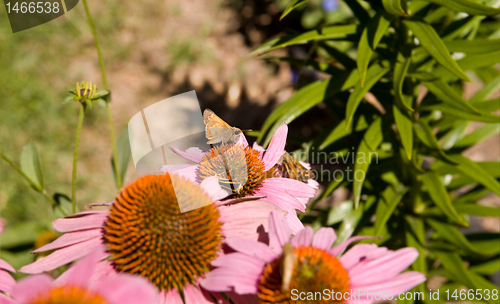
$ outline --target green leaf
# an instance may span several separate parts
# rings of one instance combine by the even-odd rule
[[[109,94],[109,91],[105,90],[101,90],[97,91],[95,95],[94,94],[93,99],[99,98],[105,96]]]
[[[500,196],[500,184],[498,181],[479,165],[467,158],[461,155],[450,155],[449,157],[453,160],[458,164],[456,167],[459,170],[464,174],[470,177],[481,184],[495,193]]]
[[[440,138],[439,143],[443,150],[448,150],[454,146],[455,144],[462,136],[469,124],[470,123],[466,121],[460,123],[454,128],[449,131],[444,135]]]
[[[13,226],[10,226],[5,230],[0,239],[0,247],[3,249],[7,249],[26,245],[33,244],[39,234],[48,228],[46,221],[25,221],[20,223]]]
[[[394,117],[399,134],[401,142],[405,151],[407,159],[411,160],[413,151],[413,128],[412,119],[406,111],[404,112],[398,107],[395,105],[393,105],[393,111]],[[408,99],[412,99],[409,96]]]
[[[362,88],[360,81],[356,84],[353,91],[349,97],[347,104],[346,111],[347,127],[349,127],[352,121],[355,112],[359,104],[365,95],[390,69],[389,67],[385,67],[379,64],[374,64],[368,69],[367,76],[367,81]]]
[[[500,132],[500,123],[495,124],[487,124],[480,127],[462,138],[455,143],[454,147],[468,147],[478,143],[491,136],[496,134]]]
[[[491,52],[496,51],[500,49],[500,39],[489,40],[485,39],[478,39],[474,40],[460,40],[444,41],[445,45],[450,52],[474,53],[478,53],[478,54]]]
[[[104,108],[107,108],[108,106],[105,100],[101,98],[99,98],[95,100],[98,104],[100,106]]]
[[[395,96],[395,101],[397,106],[404,110],[410,111],[411,113],[415,111],[411,108],[411,99],[405,99],[402,91],[403,87],[404,80],[407,74],[408,69],[411,63],[411,58],[406,57],[399,52],[397,60],[394,66],[393,84],[393,88]],[[410,104],[407,104],[408,101]]]
[[[74,96],[70,96],[66,97],[62,104],[67,104],[72,102],[75,101],[74,98]]]
[[[472,0],[425,0],[426,2],[430,2],[447,7],[455,11],[460,12],[466,13],[472,15],[481,15],[492,16],[500,13],[500,8],[496,8],[485,5]]]
[[[431,82],[423,81],[422,84],[428,88],[438,99],[452,106],[465,112],[471,112],[476,114],[481,115],[481,112],[480,112],[472,106],[466,101],[458,94],[444,81],[439,79]]]
[[[349,25],[345,25],[331,26],[320,29],[317,29],[298,34],[294,34],[278,38],[273,39],[261,45],[255,49],[250,52],[249,56],[254,55],[261,55],[269,52],[276,49],[281,48],[292,45],[299,44],[304,44],[310,41],[316,41],[330,39],[339,39],[344,38],[357,32],[357,25],[353,24]]]
[[[420,122],[415,122],[413,125],[413,129],[415,132],[415,134],[420,141],[429,148],[436,151],[442,160],[451,163],[456,164],[441,148],[437,140],[429,126],[424,123]]]
[[[469,271],[465,268],[464,261],[460,258],[459,254],[452,252],[444,252],[436,251],[434,252],[444,267],[456,281],[458,281],[470,288],[479,288],[476,283],[473,277],[471,276]]]
[[[282,14],[280,18],[280,21],[294,9],[303,4],[307,2],[309,0],[293,0],[286,8]]]
[[[457,61],[459,67],[464,70],[470,70],[493,65],[500,62],[500,51],[495,51],[479,54],[470,54],[461,59]]]
[[[480,102],[481,101],[486,100],[489,98],[500,89],[500,76],[492,80],[487,84],[472,97],[469,101],[471,104],[475,104]]]
[[[323,141],[319,146],[318,150],[322,150],[338,140],[352,133],[353,129],[352,125],[346,127],[346,120],[342,120],[341,122],[337,124],[329,134]],[[353,131],[360,131],[366,129],[368,125],[364,116],[360,115],[355,127]]]
[[[406,219],[407,223],[405,231],[407,246],[415,248],[419,251],[419,256],[411,266],[413,270],[418,271],[425,274],[427,272],[426,257],[425,249],[421,240],[425,240],[425,229],[423,220],[420,218],[414,218],[407,216]]]
[[[353,202],[351,201],[346,201],[337,206],[334,207],[329,210],[326,222],[326,226],[330,226],[342,221],[343,220],[352,212],[353,208]]]
[[[73,214],[72,204],[71,199],[70,197],[64,194],[59,193],[55,193],[53,197],[58,207],[60,208],[56,208],[56,206],[53,206],[54,217],[57,219],[58,218],[66,217],[68,215]]]
[[[129,140],[128,128],[125,128],[120,134],[118,138],[116,143],[117,149],[117,155],[118,171],[120,175],[120,179],[123,184],[131,154]],[[117,187],[117,179],[115,173],[115,169],[113,159],[111,161],[114,180]]]
[[[43,189],[43,177],[42,170],[40,162],[40,158],[36,148],[33,143],[29,142],[25,147],[24,145],[20,158],[20,167],[22,171],[30,180],[35,189],[41,192]]]
[[[427,219],[426,221],[438,234],[438,235],[446,240],[450,243],[465,251],[468,254],[475,257],[481,256],[484,254],[479,250],[478,250],[472,245],[458,228],[454,225],[445,223],[432,219]]]
[[[344,0],[343,2],[347,5],[356,17],[357,17],[361,24],[365,24],[369,22],[370,18],[370,16],[367,11],[363,8],[357,0]]]
[[[390,25],[391,20],[385,16],[382,11],[379,11],[370,21],[364,30],[361,36],[358,47],[358,53],[357,64],[360,76],[361,86],[363,88],[365,80],[369,63],[372,56],[380,41],[385,34],[387,30]]]
[[[340,226],[337,232],[338,236],[337,240],[336,240],[335,244],[339,244],[343,242],[353,235],[353,233],[361,219],[364,211],[362,207],[357,209],[353,210],[345,217]]]
[[[458,205],[454,208],[456,209],[458,213],[468,214],[473,215],[487,217],[500,217],[500,208],[496,207],[485,206],[476,204],[460,204],[462,205]]]
[[[399,184],[396,190],[393,186],[388,186],[384,191],[381,198],[377,204],[375,225],[374,226],[374,236],[379,236],[390,217],[393,215],[394,211],[408,189]]]
[[[450,198],[446,189],[439,177],[438,174],[432,171],[430,171],[420,176],[423,182],[426,187],[429,194],[432,200],[441,211],[445,214],[454,222],[460,224],[464,226],[468,226],[468,224],[458,213],[452,204]]]
[[[459,118],[474,121],[490,123],[496,123],[500,120],[500,116],[484,113],[481,115],[471,113],[467,113],[461,110],[444,103],[432,105],[422,107],[418,110],[423,111],[431,111],[436,110],[442,112],[447,113],[452,116],[455,116]]]
[[[479,274],[484,275],[491,275],[499,270],[500,270],[500,258],[499,260],[498,257],[489,261],[476,265],[470,266],[469,271]]]
[[[360,144],[357,151],[356,156],[356,162],[354,165],[354,173],[363,172],[363,178],[355,177],[353,183],[353,187],[355,207],[357,208],[360,200],[361,192],[364,181],[373,156],[378,147],[381,143],[383,139],[382,120],[379,116],[370,126],[365,133],[363,139]]]
[[[470,81],[466,74],[460,68],[455,60],[451,56],[449,52],[444,43],[431,25],[425,23],[420,21],[414,21],[407,20],[403,21],[419,40],[421,44],[429,53],[435,60],[448,70],[463,80]]]
[[[401,4],[401,0],[382,0],[382,4],[383,4],[385,10],[389,13],[393,15],[400,16],[406,16],[406,14],[402,8]]]

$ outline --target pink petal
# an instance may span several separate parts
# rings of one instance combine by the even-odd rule
[[[203,294],[202,294],[201,290],[194,286],[190,284],[187,284],[183,289],[185,301],[185,304],[211,304],[214,302],[207,300]]]
[[[265,187],[265,186],[255,191],[254,190],[255,195],[259,195],[266,196],[265,200],[274,204],[284,210],[296,209],[305,212],[305,206],[296,198],[292,196],[278,188]]]
[[[222,201],[216,201],[215,203],[217,206],[222,205],[229,205],[247,201],[255,201],[263,198],[267,198],[264,196],[246,196],[248,197],[237,198],[224,200]]]
[[[414,262],[418,255],[418,250],[409,247],[407,248],[403,248],[396,251],[390,252],[377,259],[370,261],[360,263],[354,268],[349,271],[349,278],[350,276],[352,286],[358,286],[372,284],[390,279],[401,272]]]
[[[231,253],[220,256],[210,263],[215,267],[220,267],[227,268],[231,270],[235,273],[240,273],[252,275],[258,277],[262,272],[265,266],[265,262],[257,257],[252,256],[237,252]]]
[[[197,147],[192,147],[188,148],[185,152],[178,149],[179,148],[170,147],[171,150],[176,154],[182,157],[195,163],[199,163],[202,159],[206,152]]]
[[[310,187],[314,189],[318,189],[319,188],[319,184],[316,180],[312,179],[308,179],[310,180],[307,180],[306,184]]]
[[[76,218],[61,218],[53,221],[52,224],[55,229],[60,232],[70,232],[75,231],[95,228],[99,228],[103,227],[108,216],[108,212],[104,213],[99,213],[85,216]]]
[[[252,149],[260,152],[264,152],[266,150],[263,147],[258,144],[256,143],[258,142],[254,142],[252,148]]]
[[[1,259],[0,260],[0,269],[3,269],[14,273],[16,272],[15,270],[10,264],[5,261]]]
[[[89,230],[77,231],[64,234],[60,237],[54,241],[33,251],[32,253],[37,253],[64,247],[82,242],[97,237],[102,237],[102,229],[91,229]]]
[[[91,277],[96,266],[98,262],[102,259],[102,250],[96,250],[84,258],[80,261],[71,266],[72,270],[71,275],[67,279],[66,284],[73,286],[76,286],[84,288],[88,288]]]
[[[1,293],[0,294],[0,304],[18,304],[18,302],[13,300],[14,299],[12,299]]]
[[[316,190],[312,188],[305,183],[297,180],[286,178],[268,178],[263,181],[264,187],[271,187],[275,189],[280,189],[284,191],[295,197],[310,198],[315,196]]]
[[[206,178],[200,183],[200,187],[208,194],[211,199],[215,201],[220,200],[226,197],[230,194],[221,188],[218,178],[215,176],[211,176]]]
[[[35,299],[49,292],[52,284],[52,279],[49,275],[45,274],[38,274],[40,275],[29,276],[25,278],[20,280],[12,289],[11,295],[15,298],[18,303],[30,303],[30,300]]]
[[[73,218],[79,218],[84,217],[89,215],[102,214],[107,214],[110,212],[107,210],[86,210],[88,211],[84,211],[72,214],[65,217],[66,219]]]
[[[225,223],[227,223],[243,219],[268,218],[271,212],[281,210],[277,206],[265,201],[250,201],[246,202],[224,206],[220,206],[218,207],[220,214],[221,220]],[[266,225],[269,220],[266,219]]]
[[[294,234],[294,235],[303,229],[304,229],[304,227],[303,223],[299,220],[296,212],[292,209],[285,215],[287,222],[292,234]]]
[[[198,166],[196,165],[191,165],[175,171],[174,172],[168,171],[169,172],[172,174],[176,174],[177,175],[185,178],[193,182],[197,183],[197,175]]]
[[[176,288],[172,288],[164,295],[165,301],[164,303],[167,304],[184,304],[184,303],[179,293]],[[161,292],[164,293],[164,291]]]
[[[314,235],[312,239],[312,246],[318,248],[328,251],[331,249],[336,239],[336,235],[333,229],[328,227],[328,228],[324,227],[319,229],[314,233]]]
[[[379,292],[392,293],[395,298],[400,292],[405,292],[418,285],[426,281],[425,275],[421,273],[413,271],[409,271],[411,272],[406,272],[382,282],[379,282],[375,284],[352,287],[352,289],[364,289],[373,293]]]
[[[289,242],[291,237],[291,233],[286,221],[285,217],[280,213],[273,211],[269,219],[269,241],[270,246],[277,254],[281,254],[283,246],[288,242]]]
[[[18,271],[31,274],[52,270],[68,263],[74,261],[87,255],[93,251],[99,248],[103,252],[105,252],[105,248],[102,239],[98,238],[95,238],[90,240],[57,250],[54,252],[43,258],[23,267]]]
[[[9,293],[11,292],[12,287],[16,285],[16,281],[13,278],[8,272],[1,270],[0,271],[0,291],[3,291]]]
[[[243,145],[243,147],[245,147],[249,146],[248,143],[248,142],[244,134],[242,133],[238,138],[236,142],[235,141],[235,145]]]
[[[239,252],[255,257],[257,257],[268,263],[272,261],[278,257],[275,252],[271,250],[268,246],[260,242],[257,242],[234,238],[232,239],[228,239],[226,242],[230,247]]]
[[[350,270],[359,263],[363,261],[369,261],[380,257],[388,253],[388,249],[384,247],[379,247],[375,244],[359,244],[354,246],[340,257],[340,261],[346,270]]]
[[[158,289],[153,284],[143,277],[126,274],[122,274],[114,278],[106,280],[95,285],[96,286],[95,290],[106,299],[108,303],[113,304],[115,303],[120,304],[135,304],[139,303],[144,304],[156,304],[158,300]]]
[[[333,247],[330,251],[330,252],[333,256],[337,256],[343,252],[348,246],[354,242],[359,240],[370,239],[374,238],[375,237],[367,236],[355,236],[357,237],[352,237],[345,241]]]
[[[284,123],[278,128],[273,137],[270,143],[268,148],[265,153],[263,159],[265,166],[265,171],[267,171],[273,167],[278,161],[285,151],[284,151],[288,129],[287,125]]]
[[[208,290],[216,292],[226,292],[234,290],[236,292],[240,294],[257,293],[258,289],[257,287],[259,278],[259,275],[254,275],[246,273],[235,273],[232,269],[222,268],[217,268],[213,270],[206,274],[206,279],[201,282],[202,287]]]
[[[307,226],[296,234],[292,239],[291,242],[294,248],[296,248],[300,246],[310,246],[311,244],[314,231],[311,227]]]

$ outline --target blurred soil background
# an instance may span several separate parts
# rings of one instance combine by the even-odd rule
[[[124,130],[130,118],[142,109],[165,98],[194,89],[203,108],[209,107],[230,124],[240,128],[258,130],[270,112],[293,94],[296,71],[287,64],[268,61],[253,57],[244,58],[252,49],[268,39],[307,27],[307,20],[297,21],[292,15],[279,22],[279,16],[289,1],[251,0],[129,1],[108,0],[89,2],[104,59],[112,100],[113,117],[117,136]],[[64,87],[74,87],[77,81],[88,80],[102,88],[101,77],[93,38],[87,22],[83,5],[79,3],[75,9],[54,21],[16,34],[12,34],[4,6],[0,10],[0,149],[17,163],[23,146],[31,141],[35,144],[41,156],[46,189],[52,194],[58,192],[70,195],[73,147],[79,108],[76,103],[61,105],[68,94]],[[81,137],[78,166],[77,197],[80,206],[96,202],[104,203],[113,200],[116,194],[110,166],[111,148],[105,108],[97,106],[87,112]],[[4,161],[0,161],[0,211],[8,226],[37,222],[47,226],[54,217],[48,201],[36,192]],[[308,122],[313,121],[327,125],[334,123],[320,105],[290,124],[289,150],[294,150],[294,138],[311,138],[316,134]],[[465,153],[475,161],[498,160],[500,153],[499,136],[493,136]],[[300,48],[274,51],[273,56],[288,55],[303,59],[308,49]],[[500,231],[499,221],[486,219],[481,225],[489,230]],[[347,194],[340,189],[326,204],[334,204],[345,199]],[[465,96],[470,96],[482,86],[476,81],[467,85]],[[125,184],[129,183],[139,176],[130,162]],[[484,198],[484,204],[500,206],[500,199],[492,194]],[[321,0],[310,1],[321,6]]]

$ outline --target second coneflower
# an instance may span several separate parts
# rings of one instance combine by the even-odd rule
[[[53,269],[66,264],[87,255],[94,250],[101,250],[101,259],[110,258],[99,265],[101,275],[107,276],[119,273],[135,274],[146,278],[160,289],[160,303],[212,303],[210,294],[201,288],[198,283],[210,270],[210,263],[222,253],[222,247],[225,241],[234,237],[241,237],[257,240],[259,233],[267,229],[268,217],[271,211],[279,211],[273,204],[261,201],[248,201],[226,205],[214,202],[223,192],[215,177],[209,178],[199,185],[176,175],[146,175],[125,188],[106,211],[87,211],[54,221],[53,225],[55,229],[66,234],[35,252],[57,249],[48,256],[22,268],[20,272],[37,273]],[[204,206],[188,212],[181,213],[179,204],[195,206]],[[219,298],[216,293],[212,297]]]

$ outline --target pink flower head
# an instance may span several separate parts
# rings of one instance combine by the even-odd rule
[[[65,284],[61,285],[53,281],[49,275],[45,274],[32,275],[19,281],[12,289],[12,297],[15,304],[39,304],[62,303],[111,304],[135,304],[140,303],[149,304],[153,304],[157,302],[158,292],[154,285],[144,278],[128,274],[121,274],[117,275],[112,278],[103,279],[97,283],[91,280],[92,275],[95,270],[100,257],[100,253],[96,252],[83,259],[70,268],[70,275],[67,276]]]
[[[322,228],[315,232],[308,226],[292,237],[283,215],[274,213],[270,216],[269,247],[263,243],[239,239],[228,240],[228,245],[236,251],[213,260],[212,265],[217,268],[209,273],[200,284],[209,291],[228,292],[235,301],[244,300],[249,303],[290,301],[294,289],[298,292],[322,292],[326,289],[342,293],[339,297],[344,303],[371,303],[375,301],[367,296],[369,291],[373,294],[384,292],[391,293],[395,298],[400,292],[404,292],[425,281],[425,276],[421,273],[413,271],[401,273],[414,262],[419,252],[413,248],[404,248],[394,251],[372,244],[359,244],[342,254],[350,243],[368,237],[353,237],[344,242],[332,247],[336,239],[333,228]],[[284,254],[284,247],[291,245],[293,254]],[[293,263],[287,266],[285,259],[290,260],[291,255]],[[352,291],[356,293],[356,297],[351,299]],[[287,276],[284,268],[287,267],[289,271]],[[360,295],[359,290],[363,290],[364,295]],[[284,287],[285,280],[290,282]]]
[[[275,177],[274,170],[284,151],[288,129],[287,125],[283,124],[276,131],[267,150],[255,144],[253,149],[249,147],[244,135],[241,135],[235,145],[225,145],[213,148],[207,152],[195,147],[182,151],[172,147],[173,152],[186,159],[196,163],[195,165],[174,165],[161,167],[163,172],[175,172],[195,182],[200,182],[209,176],[217,176],[221,184],[227,184],[227,190],[228,199],[247,197],[253,197],[265,200],[274,204],[286,212],[286,219],[293,233],[297,232],[304,227],[297,216],[296,210],[305,211],[306,204],[315,194],[318,186],[317,182],[312,180],[305,183],[294,179]],[[304,163],[305,167],[309,165]],[[237,179],[241,176],[241,180]]]
[[[94,251],[99,252],[101,260],[111,258],[100,262],[97,266],[95,280],[112,277],[117,273],[128,273],[140,275],[149,279],[160,290],[159,303],[212,303],[210,295],[197,284],[210,270],[210,262],[218,256],[223,254],[222,248],[226,241],[236,237],[253,240],[258,240],[268,229],[269,215],[272,211],[285,213],[271,203],[245,199],[234,200],[232,204],[221,204],[216,200],[223,191],[215,177],[208,178],[198,185],[184,178],[174,174],[143,176],[123,189],[119,196],[109,205],[112,209],[103,211],[91,210],[79,213],[53,221],[53,227],[64,234],[53,242],[38,249],[34,252],[56,250],[42,259],[21,268],[20,272],[37,273],[54,269],[88,255]],[[182,213],[179,210],[178,199],[182,196],[186,203],[198,204],[203,207]],[[64,281],[69,274],[63,274],[58,280]]]

